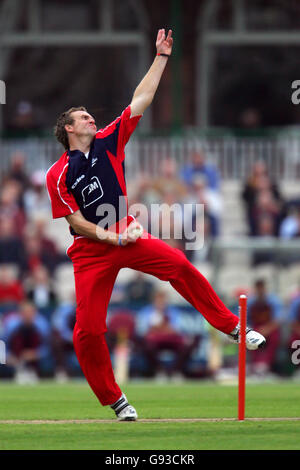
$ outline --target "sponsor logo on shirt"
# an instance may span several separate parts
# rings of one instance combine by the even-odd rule
[[[72,189],[75,189],[78,184],[85,176],[86,175],[82,175],[78,177],[72,186]]]
[[[104,192],[99,180],[95,175],[91,179],[89,184],[83,188],[82,192],[83,206],[85,208],[89,206],[98,200],[103,196]]]
[[[92,163],[91,166],[93,167],[96,163],[98,161],[98,157],[92,159]]]

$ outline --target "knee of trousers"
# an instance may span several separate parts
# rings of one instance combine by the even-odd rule
[[[101,307],[95,298],[95,302],[92,303],[90,302],[82,307],[76,309],[76,320],[79,328],[87,334],[98,336],[106,333],[107,329],[106,321],[107,311],[107,306]]]
[[[176,263],[174,275],[171,280],[176,280],[184,278],[182,277],[187,275],[191,268],[191,264],[186,257],[181,251],[178,251],[178,256],[176,260]]]
[[[102,341],[105,337],[105,334],[107,330],[107,328],[99,330],[100,329],[94,328],[87,328],[83,323],[83,325],[77,320],[73,333],[73,340],[74,346],[77,345],[91,344],[95,341],[96,342],[100,340]]]

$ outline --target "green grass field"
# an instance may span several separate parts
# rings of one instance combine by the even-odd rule
[[[300,388],[298,383],[251,384],[247,386],[246,418],[269,418],[271,420],[239,422],[234,420],[222,421],[175,421],[175,419],[216,418],[236,418],[237,410],[237,387],[198,382],[180,384],[130,383],[122,388],[137,409],[140,419],[149,421],[122,423],[115,421],[72,423],[71,420],[111,420],[114,416],[110,408],[101,406],[85,382],[73,382],[61,385],[49,382],[45,382],[34,386],[19,386],[9,383],[1,383],[0,388],[0,450],[88,449],[117,450],[224,450],[260,449],[272,450],[300,449],[300,421],[290,419],[274,421],[270,418],[290,418],[300,417]],[[58,423],[29,423],[34,420],[54,420]],[[150,419],[162,419],[155,422]],[[15,420],[26,421],[16,423]]]

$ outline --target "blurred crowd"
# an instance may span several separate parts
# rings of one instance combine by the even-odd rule
[[[26,171],[26,156],[18,152],[12,155],[10,169],[2,176],[0,190],[0,336],[5,342],[7,350],[6,365],[0,365],[0,377],[14,377],[21,382],[27,377],[32,381],[44,376],[61,380],[82,374],[72,346],[72,333],[75,322],[76,304],[74,296],[67,301],[61,300],[55,287],[55,277],[58,266],[71,262],[58,246],[54,237],[48,237],[47,228],[51,215],[49,199],[45,186],[45,173],[38,169],[30,174]],[[115,285],[109,309],[107,340],[113,360],[120,344],[130,345],[130,373],[138,376],[161,377],[208,377],[215,373],[210,366],[210,329],[192,308],[174,305],[163,287],[159,288],[141,273],[136,273],[135,277],[122,286]],[[172,158],[166,158],[161,162],[160,177],[155,179],[142,173],[136,182],[128,182],[130,204],[143,203],[147,208],[159,203],[162,209],[157,217],[149,210],[144,221],[141,213],[140,221],[158,236],[163,236],[163,220],[171,220],[170,235],[165,241],[185,252],[190,261],[198,263],[211,261],[211,247],[214,239],[222,235],[223,204],[220,171],[208,161],[203,151],[192,152],[188,164],[180,168]],[[252,287],[249,296],[249,324],[267,337],[267,346],[262,352],[249,354],[252,373],[261,376],[278,371],[279,354],[289,356],[294,341],[300,337],[300,291],[290,300],[289,305],[284,305],[276,295],[269,293],[265,280],[260,278]],[[248,180],[244,182],[241,195],[251,237],[280,237],[288,239],[300,236],[300,200],[285,201],[277,182],[272,180],[264,162],[258,161],[253,166]],[[192,221],[193,232],[202,232],[205,244],[198,250],[186,250],[186,240],[175,236],[187,220]],[[253,264],[271,262],[270,253],[254,254]],[[204,206],[204,218],[197,217],[199,208]],[[179,210],[173,209],[170,218],[170,206],[176,204]]]
[[[286,200],[283,195],[279,184],[271,178],[265,162],[261,161],[257,161],[251,169],[249,177],[243,187],[241,196],[244,204],[248,226],[248,235],[252,237],[276,237],[286,240],[300,237],[300,197],[292,200]],[[253,264],[272,262],[274,258],[273,254],[269,252],[256,254],[253,259]],[[298,261],[300,258],[294,255],[292,257],[286,256],[281,259],[284,265],[294,261]]]

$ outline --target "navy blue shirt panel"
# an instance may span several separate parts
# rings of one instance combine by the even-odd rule
[[[97,209],[99,211],[99,205],[111,204],[115,209],[116,218],[115,222],[126,216],[126,211],[124,214],[124,205],[121,205],[121,212],[119,205],[120,197],[125,196],[122,190],[113,167],[107,154],[107,149],[114,157],[112,158],[117,158],[118,131],[121,123],[118,123],[114,132],[106,137],[94,139],[90,149],[88,159],[80,150],[68,151],[69,159],[69,165],[66,176],[66,183],[68,191],[72,193],[84,217],[89,221],[99,225],[106,230],[109,224],[105,223],[102,226],[101,221],[107,220],[107,211],[102,215],[97,215]],[[122,165],[124,171],[124,161]],[[76,234],[72,230],[71,234]]]

